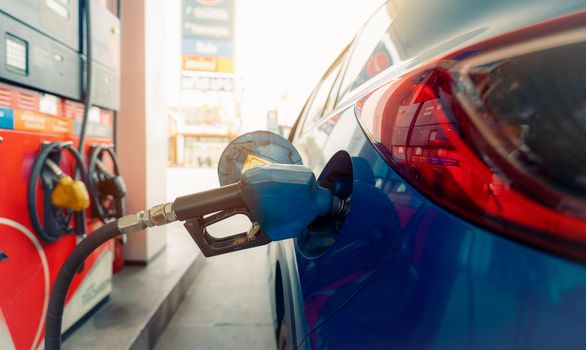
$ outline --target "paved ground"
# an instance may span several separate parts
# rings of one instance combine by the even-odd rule
[[[266,265],[266,249],[260,248],[253,250],[245,251],[209,260],[188,292],[175,315],[156,345],[156,350],[175,349],[275,349],[275,342],[269,307]]]
[[[167,328],[156,345],[156,350],[177,349],[212,349],[216,350],[229,349],[276,349],[270,310],[266,247],[254,249],[208,259],[205,265],[185,297]],[[217,177],[215,170],[203,169],[170,169],[168,173],[168,192],[170,198],[193,191],[206,189],[217,184]]]

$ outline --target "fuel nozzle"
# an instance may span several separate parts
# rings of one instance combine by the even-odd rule
[[[252,168],[243,174],[239,183],[240,194],[247,207],[260,224],[262,230],[273,240],[280,240],[298,236],[305,228],[319,216],[335,215],[344,213],[343,201],[338,198],[328,189],[320,186],[311,170],[301,165],[270,164],[265,166]]]
[[[118,225],[121,232],[127,233],[153,226],[163,225],[177,220],[185,221],[185,226],[205,256],[212,256],[263,245],[273,241],[296,237],[312,222],[319,216],[336,215],[345,215],[348,209],[349,202],[337,198],[329,189],[319,186],[312,171],[301,165],[270,164],[248,169],[237,183],[177,198],[174,202],[163,204],[142,212],[119,219]],[[246,215],[252,223],[251,227],[241,233],[222,238],[216,238],[208,233],[207,227],[235,215]]]

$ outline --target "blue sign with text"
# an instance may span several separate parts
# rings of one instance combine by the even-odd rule
[[[0,129],[14,129],[14,112],[13,110],[8,108],[0,107]]]
[[[232,57],[234,54],[234,44],[229,41],[223,41],[203,39],[191,38],[187,37],[183,39],[182,50],[183,54],[191,55],[217,56],[222,57]]]
[[[183,38],[194,38],[204,40],[211,40],[232,42],[234,38],[234,0],[183,0]]]

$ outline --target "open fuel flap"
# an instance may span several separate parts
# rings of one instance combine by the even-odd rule
[[[291,164],[302,165],[301,157],[293,144],[279,135],[266,131],[257,131],[244,134],[235,139],[226,147],[221,156],[218,165],[218,171],[219,181],[222,186],[237,183],[245,171],[255,166],[271,164]]]

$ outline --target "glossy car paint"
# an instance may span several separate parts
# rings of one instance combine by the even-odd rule
[[[507,239],[472,224],[438,206],[416,190],[393,170],[376,151],[356,119],[354,102],[405,71],[472,44],[549,19],[583,10],[586,6],[585,1],[481,1],[448,0],[444,1],[391,1],[397,9],[392,25],[400,38],[396,45],[406,48],[404,59],[372,81],[363,89],[342,99],[338,107],[305,134],[296,134],[295,143],[305,164],[319,175],[327,162],[338,150],[345,150],[353,158],[354,180],[353,202],[345,224],[333,245],[324,253],[316,257],[303,256],[299,241],[287,241],[271,245],[270,252],[283,280],[285,322],[293,347],[306,349],[387,348],[495,349],[542,348],[580,349],[586,347],[586,270],[584,266]]]

